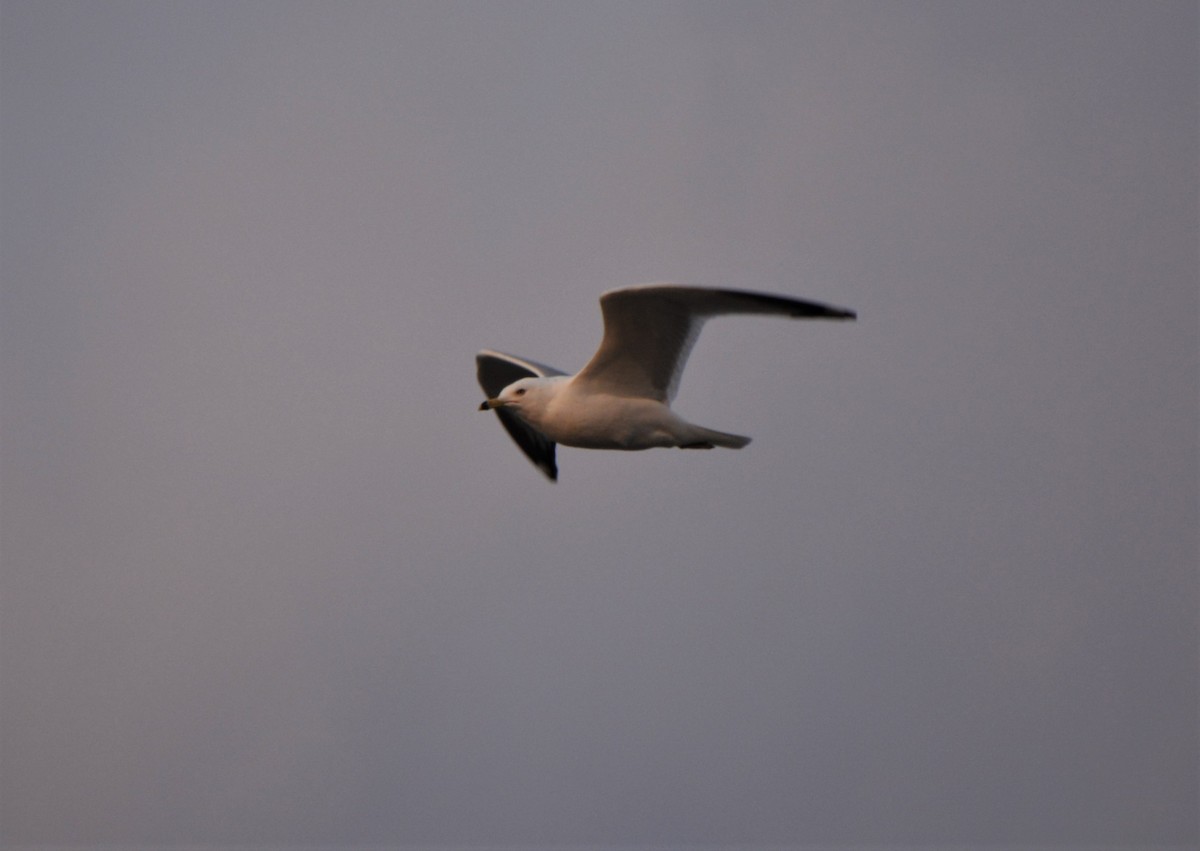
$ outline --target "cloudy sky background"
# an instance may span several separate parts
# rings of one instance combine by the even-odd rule
[[[1197,11],[1195,3],[636,3],[56,3],[4,1],[0,8],[1,364],[0,843],[20,845],[789,845],[1193,845],[1198,832],[1197,597]],[[676,406],[698,423],[755,437],[744,451],[560,452],[561,482],[548,485],[479,405],[472,355],[487,346],[577,370],[599,342],[601,291],[648,280],[732,286],[810,297],[859,310],[855,325],[728,317],[706,327]]]

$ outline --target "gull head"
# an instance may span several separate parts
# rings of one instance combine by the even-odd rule
[[[498,396],[484,401],[478,410],[506,408],[518,413],[527,414],[532,411],[538,411],[546,402],[547,390],[552,382],[542,377],[527,377],[514,382],[503,389]]]

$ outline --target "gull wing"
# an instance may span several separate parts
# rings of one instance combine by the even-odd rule
[[[494,398],[508,385],[522,378],[561,375],[565,373],[550,367],[533,361],[485,349],[476,355],[478,381],[488,398]],[[508,410],[501,408],[494,411],[507,432],[532,462],[552,481],[557,480],[556,444]]]
[[[805,300],[738,290],[659,285],[643,285],[607,291],[600,299],[604,322],[604,335],[599,349],[574,380],[586,384],[590,390],[622,396],[646,397],[668,404],[675,395],[685,363],[706,318],[725,314],[775,314],[798,318],[855,319],[855,312]]]

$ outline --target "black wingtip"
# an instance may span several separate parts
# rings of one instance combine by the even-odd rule
[[[793,317],[830,319],[841,320],[857,320],[857,315],[856,311],[839,307],[810,302],[804,303],[802,307],[792,313]]]
[[[815,301],[755,292],[735,290],[721,290],[720,292],[728,296],[733,296],[740,300],[768,308],[765,312],[775,312],[784,313],[794,318],[853,320],[857,318],[856,311]]]

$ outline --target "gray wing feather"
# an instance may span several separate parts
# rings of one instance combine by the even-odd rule
[[[478,381],[488,398],[494,398],[508,385],[522,378],[529,377],[563,375],[561,371],[537,362],[485,349],[476,355]],[[505,429],[519,447],[536,466],[552,481],[557,480],[556,444],[511,412],[501,408],[494,411]]]
[[[738,290],[658,285],[644,285],[613,290],[603,294],[600,300],[604,321],[604,336],[597,352],[575,379],[614,395],[648,397],[668,404],[676,393],[684,366],[704,322],[712,316],[728,314],[775,314],[798,318],[852,319],[856,316],[852,311],[805,300]]]

